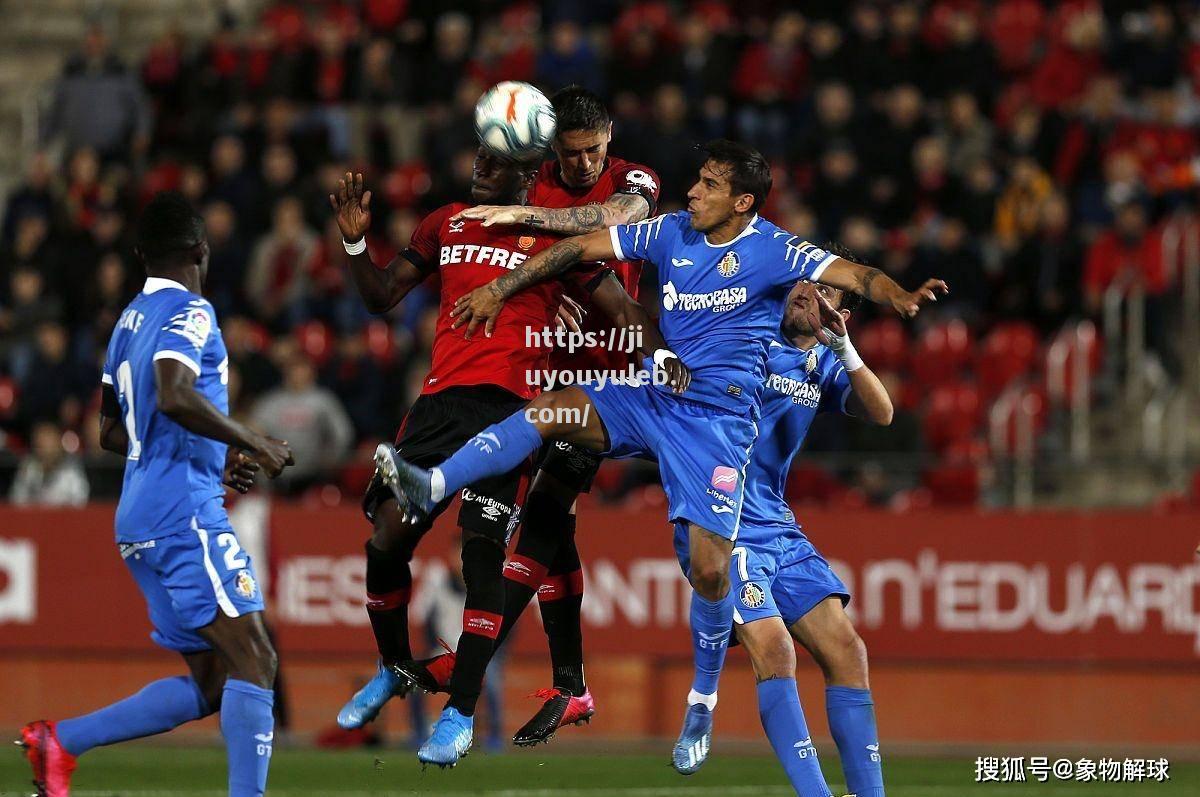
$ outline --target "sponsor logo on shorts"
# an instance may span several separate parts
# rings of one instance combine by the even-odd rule
[[[481,512],[486,519],[494,521],[502,516],[507,516],[513,512],[513,508],[494,498],[476,493],[469,488],[464,488],[461,495],[464,502],[470,502],[482,505]]]
[[[257,586],[255,581],[249,570],[243,569],[238,573],[235,583],[235,590],[243,598],[250,599],[254,597],[257,591]]]
[[[712,474],[711,481],[712,487],[727,493],[732,493],[736,491],[738,480],[738,471],[732,467],[724,466],[716,466]]]
[[[710,504],[711,510],[716,514],[734,513],[734,508],[727,506],[723,506],[715,504]]]
[[[521,562],[513,560],[509,560],[504,567],[504,571],[509,572],[515,572],[527,577],[532,576],[532,572],[528,566]]]
[[[706,494],[713,499],[731,508],[736,506],[736,500],[727,494],[709,487],[710,488],[706,488]]]
[[[755,583],[746,583],[742,588],[740,592],[740,599],[743,605],[748,608],[753,609],[761,608],[765,603],[765,594],[763,589]]]

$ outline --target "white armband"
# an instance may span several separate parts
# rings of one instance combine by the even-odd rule
[[[352,243],[348,242],[343,238],[343,244],[346,251],[349,255],[356,255],[364,253],[367,247],[365,237],[365,235],[356,242]]]

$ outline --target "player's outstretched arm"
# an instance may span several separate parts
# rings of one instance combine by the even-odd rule
[[[676,394],[683,394],[690,384],[691,375],[685,364],[671,351],[656,323],[644,306],[632,298],[611,270],[592,292],[591,297],[594,303],[609,316],[617,328],[633,328],[639,331],[637,338],[640,352],[653,358],[656,366],[666,373],[668,382]]]
[[[424,279],[424,275],[404,257],[397,255],[382,269],[375,266],[366,247],[365,235],[370,226],[371,216],[369,207],[372,193],[364,189],[363,175],[347,173],[340,181],[335,193],[329,196],[346,248],[350,274],[369,311],[375,314],[386,312],[396,305],[417,285]]]
[[[852,415],[879,425],[890,425],[894,412],[893,404],[883,383],[863,361],[851,342],[844,315],[832,305],[824,295],[815,291],[825,345],[833,351],[845,369],[852,391],[846,402],[846,409]]]
[[[528,287],[557,277],[581,261],[610,260],[616,258],[609,232],[605,229],[599,231],[562,240],[531,258],[501,277],[459,298],[450,314],[454,320],[452,329],[468,324],[466,337],[470,337],[479,323],[485,323],[485,334],[490,336],[497,316],[507,298]]]
[[[453,222],[462,219],[481,219],[483,227],[518,224],[568,235],[578,235],[596,231],[620,224],[629,224],[644,220],[650,213],[650,203],[638,194],[618,193],[611,196],[602,204],[564,208],[482,205],[464,209],[451,218]]]
[[[948,294],[949,290],[945,282],[938,279],[929,279],[914,292],[907,292],[893,280],[878,269],[837,257],[827,266],[817,281],[835,288],[854,292],[873,302],[890,307],[903,317],[914,317],[925,303],[936,302],[938,293]]]
[[[154,361],[158,409],[181,426],[196,434],[234,446],[249,453],[250,457],[272,478],[277,477],[286,465],[295,464],[287,443],[260,434],[233,419],[218,409],[195,388],[196,373],[185,364],[173,359],[160,359]]]

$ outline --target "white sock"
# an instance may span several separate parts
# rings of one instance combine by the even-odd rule
[[[698,692],[693,689],[689,691],[687,702],[689,706],[699,704],[705,705],[710,711],[714,711],[718,701],[718,697],[716,693],[709,695],[705,695]]]
[[[444,499],[446,488],[445,480],[440,468],[434,467],[431,471],[431,498],[434,503],[438,503]]]

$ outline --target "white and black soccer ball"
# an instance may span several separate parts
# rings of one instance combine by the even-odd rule
[[[540,155],[549,145],[556,129],[555,115],[551,103],[543,93],[528,83],[507,80],[494,86],[482,95],[475,107],[475,127],[478,138],[485,147],[499,155],[514,160],[526,160]]]

